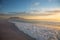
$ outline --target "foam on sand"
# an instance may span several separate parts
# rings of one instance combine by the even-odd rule
[[[32,37],[36,38],[36,40],[59,40],[60,38],[60,30],[56,30],[56,28],[52,28],[53,26],[48,27],[50,26],[46,27],[48,26],[44,26],[37,24],[28,23],[18,22],[13,22],[11,23],[15,23],[15,24],[19,29],[20,30],[29,35]]]

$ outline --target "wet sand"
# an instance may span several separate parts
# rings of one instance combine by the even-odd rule
[[[24,33],[18,29],[15,25],[15,24],[8,22],[6,21],[8,20],[0,20],[0,40],[35,40],[35,39]]]

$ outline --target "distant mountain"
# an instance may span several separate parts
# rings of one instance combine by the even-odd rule
[[[8,19],[14,19],[25,20],[24,18],[18,17],[11,17]]]

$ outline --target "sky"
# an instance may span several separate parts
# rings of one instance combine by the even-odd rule
[[[60,7],[60,0],[4,0],[0,1],[0,8],[2,8],[0,11],[2,10],[2,12],[27,12],[35,10],[38,11],[42,11],[53,10],[58,9],[59,11]]]

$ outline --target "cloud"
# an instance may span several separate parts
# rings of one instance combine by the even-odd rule
[[[58,0],[48,0],[49,2],[56,1]]]
[[[48,0],[50,2],[53,0]]]
[[[32,3],[32,4],[30,8],[30,9],[34,10],[39,8],[40,6],[40,2],[36,2]]]
[[[30,8],[30,11],[37,10],[39,10],[40,4],[40,2],[33,2]]]
[[[49,11],[60,10],[60,8],[41,8],[42,11]]]
[[[31,5],[35,6],[39,6],[41,4],[38,2],[36,2]]]

